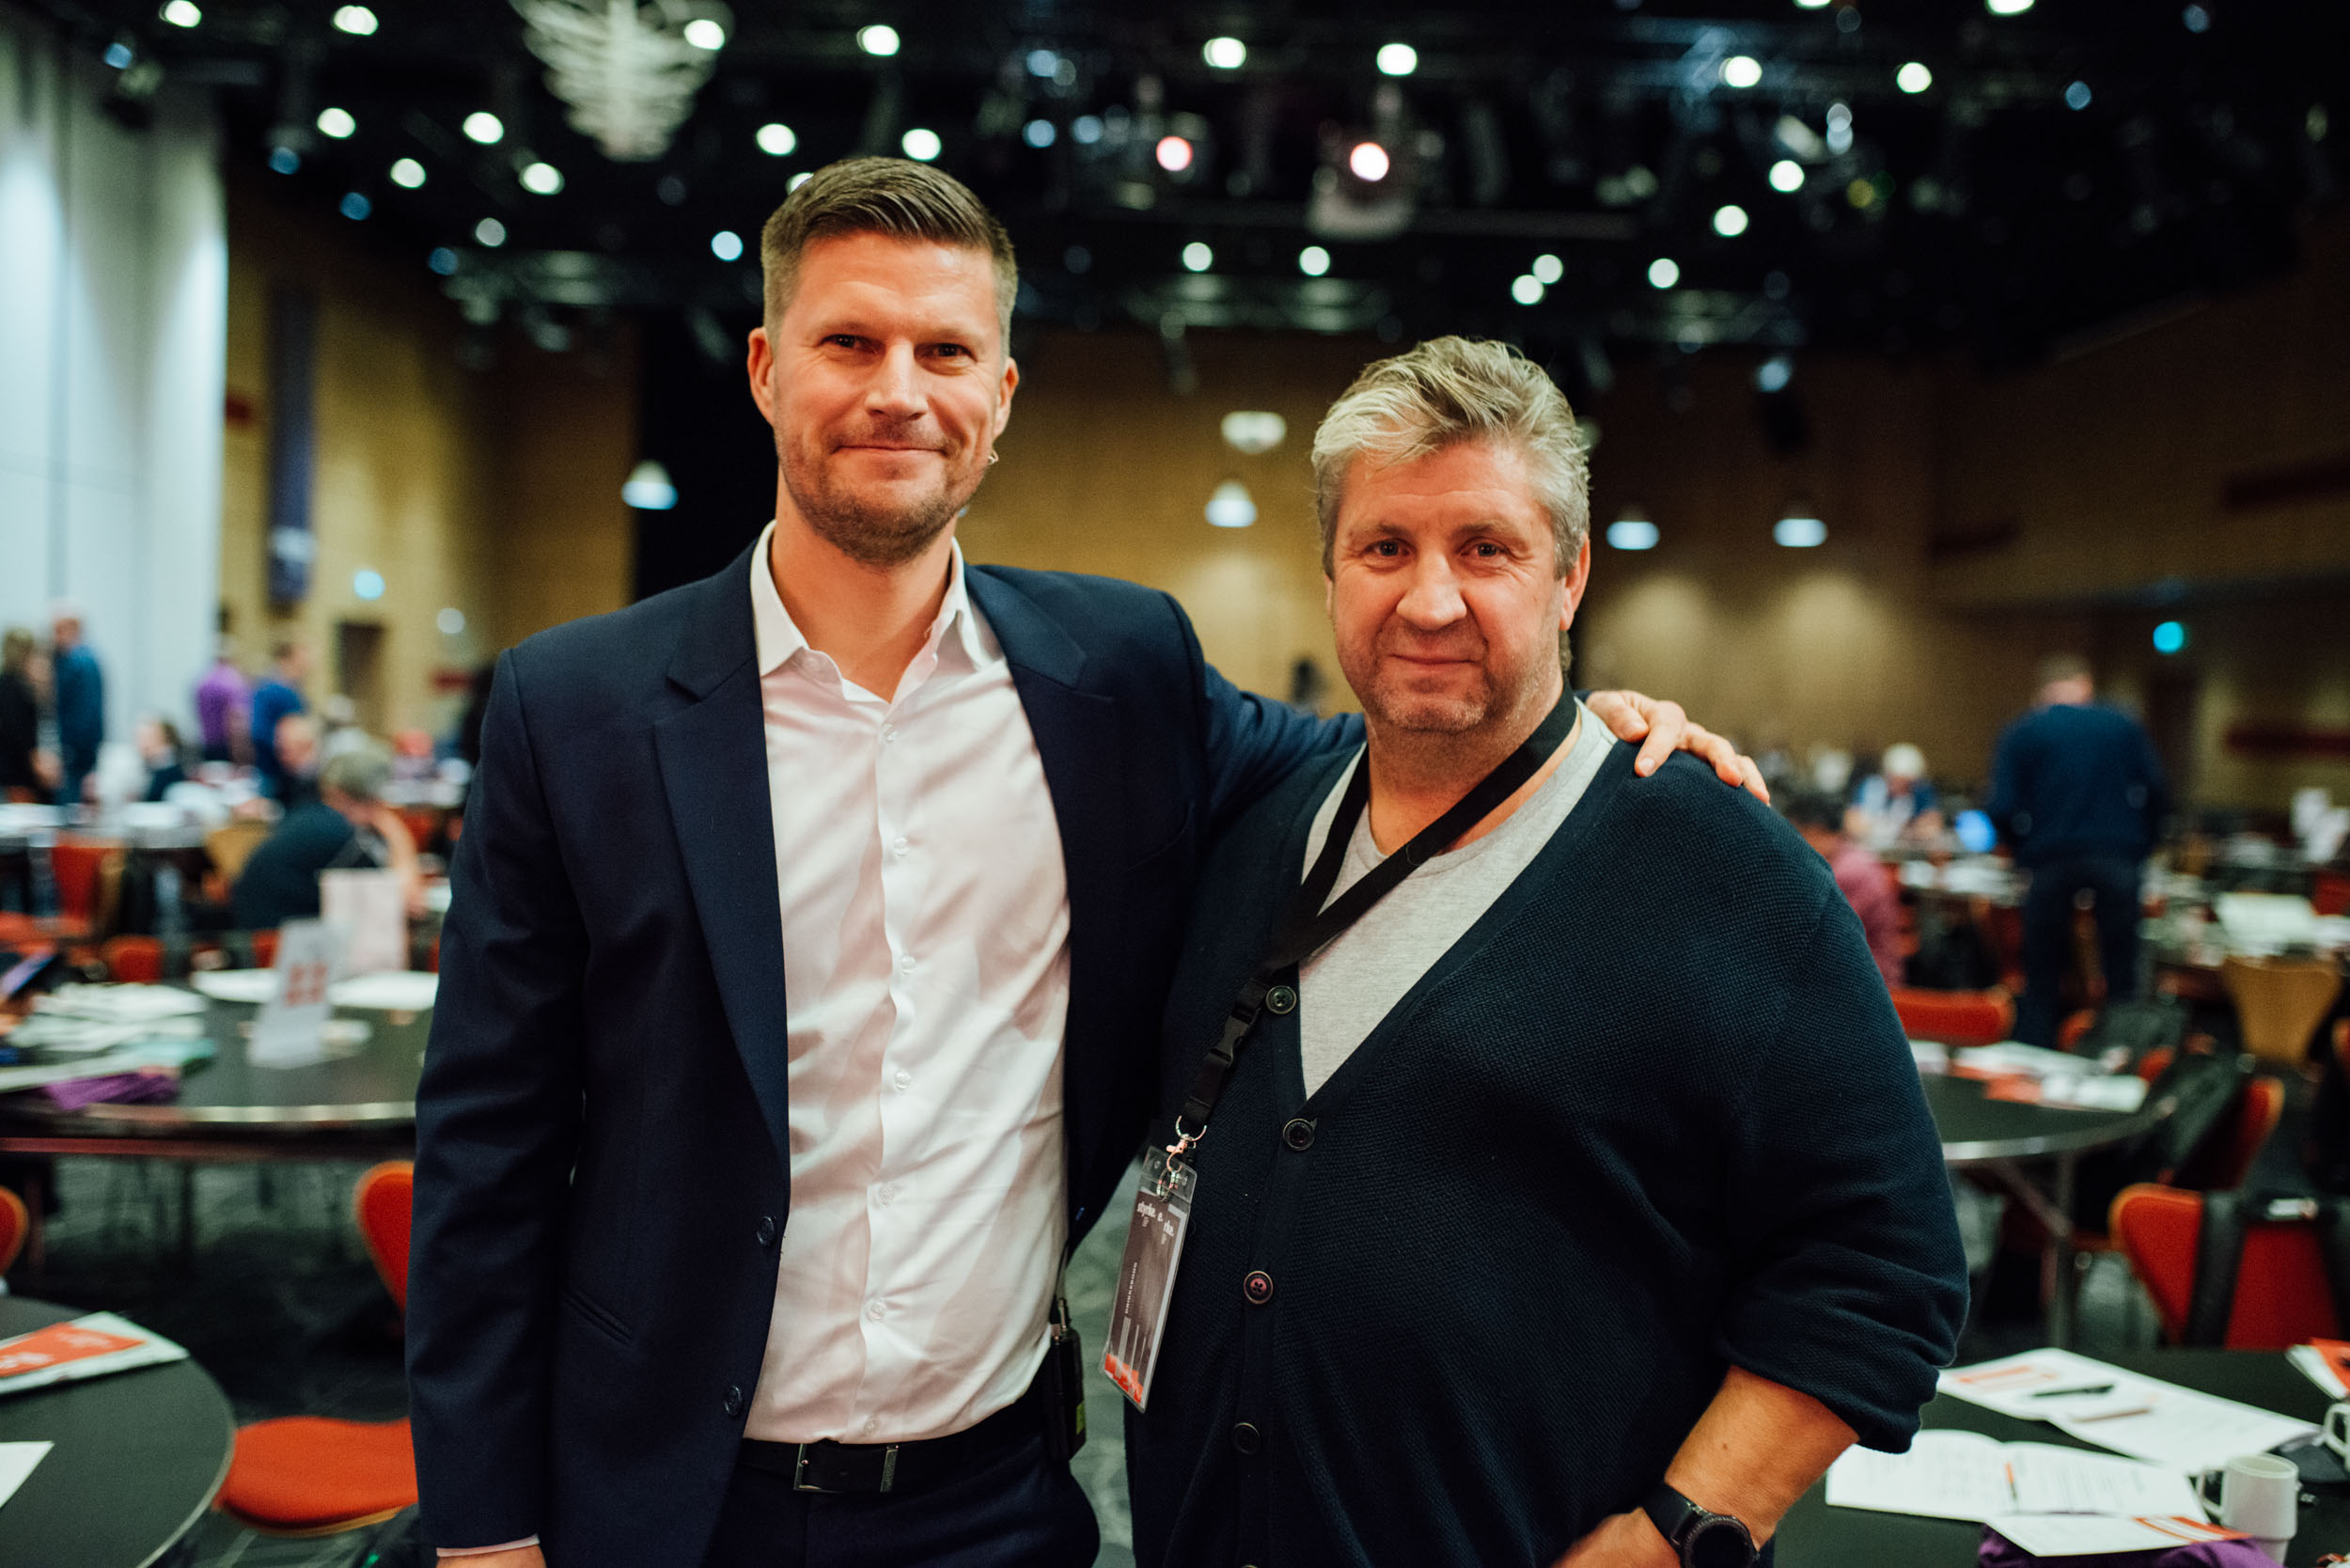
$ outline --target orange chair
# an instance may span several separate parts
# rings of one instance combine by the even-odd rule
[[[2311,898],[2314,912],[2322,916],[2333,916],[2350,913],[2350,873],[2318,870],[2312,876]]]
[[[100,947],[100,957],[113,980],[125,982],[157,983],[163,979],[163,943],[156,937],[140,935],[112,937]]]
[[[30,1229],[29,1212],[24,1200],[11,1189],[0,1186],[0,1275],[5,1275],[23,1248]]]
[[[1965,992],[1936,991],[1897,987],[1890,993],[1904,1029],[1911,1038],[1956,1046],[1986,1044],[2008,1039],[2013,1017],[2013,1001],[2004,991]]]
[[[2280,1120],[2285,1095],[2281,1080],[2254,1074],[2247,1080],[2227,1121],[2206,1141],[2177,1176],[2178,1186],[2203,1191],[2230,1191],[2243,1186],[2257,1158]]]
[[[2315,1224],[2305,1222],[2256,1223],[2248,1227],[2238,1281],[2223,1340],[2227,1348],[2280,1350],[2314,1338],[2339,1338],[2336,1315]],[[2184,1340],[2195,1282],[2203,1199],[2201,1194],[2144,1184],[2124,1187],[2110,1207],[2109,1229],[2155,1307],[2167,1336],[2174,1344]]]
[[[268,968],[274,966],[279,940],[279,933],[274,929],[254,931],[251,934],[251,946],[256,967]]]
[[[102,926],[106,911],[109,863],[118,880],[125,846],[118,840],[60,837],[52,847],[52,865],[61,917],[92,933]]]
[[[238,1430],[229,1470],[216,1506],[257,1532],[285,1536],[322,1536],[373,1527],[416,1502],[417,1487],[409,1420],[366,1423],[309,1417],[290,1417],[255,1422]],[[363,1174],[354,1196],[355,1220],[388,1291],[404,1310],[411,1215],[412,1164],[387,1161]]]

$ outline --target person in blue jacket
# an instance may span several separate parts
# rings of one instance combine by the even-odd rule
[[[98,659],[86,641],[82,613],[76,606],[62,604],[54,609],[52,651],[55,714],[57,733],[60,772],[57,803],[70,808],[83,804],[88,777],[95,769],[106,729],[103,674]]]

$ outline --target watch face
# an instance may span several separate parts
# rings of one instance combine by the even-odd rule
[[[1747,1531],[1740,1521],[1724,1514],[1705,1517],[1686,1535],[1683,1560],[1687,1568],[1752,1568],[1757,1557]]]

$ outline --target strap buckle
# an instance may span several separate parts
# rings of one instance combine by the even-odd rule
[[[881,1450],[881,1467],[878,1485],[869,1489],[820,1484],[808,1479],[810,1462],[818,1457],[817,1450],[829,1446],[837,1450],[842,1445],[820,1443],[797,1444],[792,1473],[792,1488],[795,1492],[826,1495],[837,1495],[849,1490],[870,1490],[882,1494],[892,1492],[900,1445],[888,1445]]]

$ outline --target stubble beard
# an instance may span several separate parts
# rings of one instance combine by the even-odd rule
[[[965,484],[952,468],[930,494],[895,506],[878,506],[865,500],[836,480],[822,460],[785,447],[778,440],[778,454],[786,491],[803,519],[819,537],[859,564],[881,570],[900,566],[922,557],[949,526],[979,487],[977,473]]]

